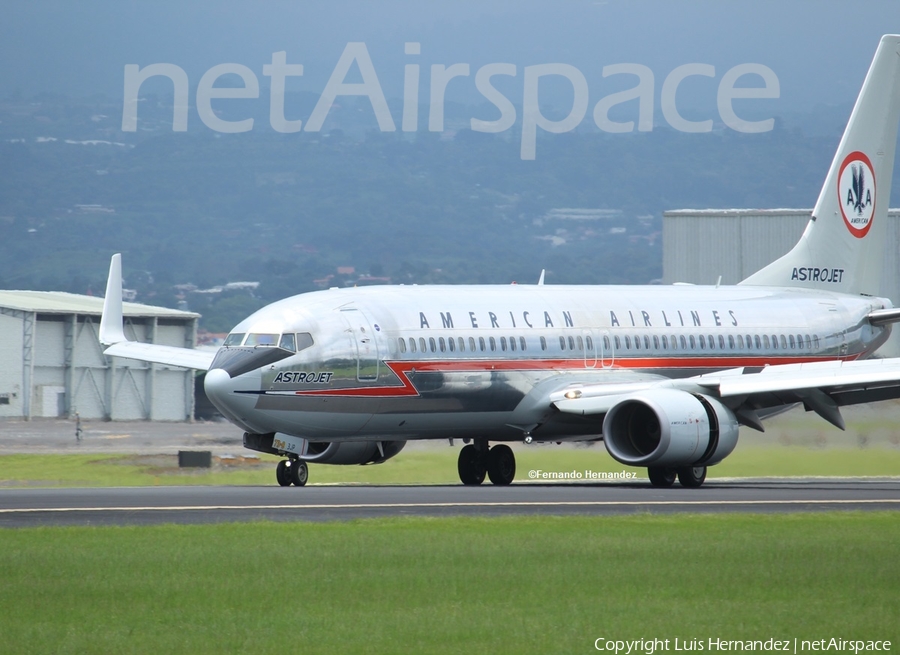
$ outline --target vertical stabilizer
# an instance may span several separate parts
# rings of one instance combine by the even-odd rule
[[[829,290],[847,293],[878,295],[887,229],[887,215],[900,115],[900,35],[884,35],[880,42],[815,206],[812,217],[799,241],[790,252],[740,283],[748,285],[787,286]]]

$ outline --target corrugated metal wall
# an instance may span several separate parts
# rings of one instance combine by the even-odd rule
[[[192,371],[103,356],[98,340],[99,317],[73,314],[43,314],[0,308],[0,418],[73,416],[76,411],[85,419],[185,421],[192,417],[194,398],[194,375]],[[133,339],[183,347],[192,347],[196,326],[194,320],[147,317],[126,319],[126,334]],[[30,386],[30,396],[24,390]]]

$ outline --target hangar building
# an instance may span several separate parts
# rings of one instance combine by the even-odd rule
[[[812,209],[753,209],[697,210],[684,209],[663,212],[663,282],[667,284],[678,282],[715,285],[721,275],[721,284],[735,284],[785,254],[797,243],[811,216]],[[884,274],[880,295],[891,299],[896,307],[900,301],[900,209],[889,209],[887,239],[890,246],[885,249]],[[887,356],[900,356],[900,331],[895,327],[891,339],[879,352]]]
[[[104,356],[97,340],[103,299],[67,293],[0,290],[0,418],[71,417],[77,412],[84,419],[185,421],[192,419],[194,406],[194,372],[189,370]],[[195,344],[198,314],[132,303],[124,303],[125,333],[131,339],[153,343],[192,348]]]

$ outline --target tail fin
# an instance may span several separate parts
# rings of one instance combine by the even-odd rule
[[[813,211],[812,217],[799,241],[790,252],[740,283],[746,285],[787,286],[829,290],[847,293],[878,295],[886,236],[887,218],[900,113],[900,35],[886,35],[882,37]]]

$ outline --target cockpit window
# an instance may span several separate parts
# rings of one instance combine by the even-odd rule
[[[314,344],[314,342],[311,333],[296,333],[296,351],[298,352],[310,347]]]
[[[224,346],[237,346],[241,345],[245,335],[244,333],[230,333],[226,338],[224,342]]]
[[[265,346],[267,347],[276,346],[279,340],[279,335],[275,334],[259,333],[252,333],[248,335],[244,345],[249,346]]]
[[[295,334],[284,334],[282,335],[279,343],[279,347],[286,350],[295,351]]]

